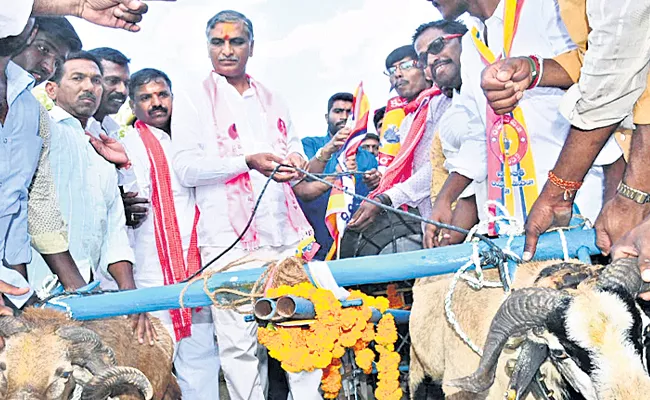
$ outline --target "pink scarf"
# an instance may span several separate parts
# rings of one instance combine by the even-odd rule
[[[237,129],[237,122],[225,99],[220,98],[215,80],[217,74],[213,71],[204,81],[203,85],[212,104],[214,129],[217,140],[220,157],[231,157],[244,155]],[[253,191],[249,172],[245,172],[226,182],[227,201],[231,226],[237,235],[241,235],[252,213],[256,201],[256,197]],[[277,104],[271,92],[259,83],[249,77],[251,87],[255,90],[266,117],[268,138],[272,141],[273,152],[280,157],[288,157],[287,137],[288,133],[287,124],[288,119],[286,111]],[[313,231],[302,211],[298,203],[290,183],[281,183],[288,212],[289,226],[301,237],[313,235]],[[249,251],[260,247],[260,242],[254,219],[252,225],[244,234],[241,241],[242,246]]]
[[[135,126],[146,149],[150,164],[151,194],[155,239],[165,285],[178,284],[200,269],[201,262],[197,238],[197,226],[200,213],[196,207],[193,225],[186,264],[183,255],[182,241],[174,201],[170,173],[166,156],[162,147],[146,124],[136,121]],[[192,312],[189,308],[169,310],[177,342],[191,335]]]

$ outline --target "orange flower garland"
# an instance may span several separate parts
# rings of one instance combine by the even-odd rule
[[[310,371],[317,369],[324,369],[321,385],[325,398],[332,399],[336,398],[341,388],[340,358],[344,355],[346,347],[354,350],[356,364],[367,374],[371,373],[376,354],[368,347],[370,342],[375,341],[376,349],[380,356],[377,367],[379,381],[375,395],[378,400],[390,400],[402,398],[399,383],[399,354],[394,351],[394,344],[398,338],[393,315],[385,313],[389,305],[387,298],[368,296],[359,291],[353,291],[347,300],[363,299],[363,306],[343,308],[340,303],[329,290],[316,288],[310,283],[302,283],[294,286],[284,286],[266,291],[267,297],[275,298],[287,295],[299,296],[309,300],[314,304],[316,316],[315,321],[306,327],[297,326],[286,327],[269,324],[265,328],[259,327],[258,332],[258,342],[268,348],[270,356],[280,361],[284,370],[289,372]],[[376,328],[370,321],[373,307],[383,314]]]

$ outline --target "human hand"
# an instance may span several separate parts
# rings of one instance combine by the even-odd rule
[[[134,192],[127,192],[122,194],[122,196],[126,218],[126,225],[135,228],[139,228],[147,217],[148,213],[148,208],[140,205],[149,205],[149,200],[145,198],[141,198],[137,197],[138,193]]]
[[[278,164],[282,164],[284,160],[278,156],[271,153],[256,153],[258,154],[247,155],[245,158],[248,167],[259,172],[263,175],[267,177],[271,176]],[[273,180],[280,183],[287,182],[295,178],[296,174],[294,169],[287,167],[279,167],[273,178]]]
[[[133,334],[134,332],[137,336],[139,344],[144,344],[146,340],[152,347],[158,339],[157,333],[151,322],[147,313],[142,313],[140,314],[134,314],[129,316],[132,324]]]
[[[381,213],[382,209],[379,207],[366,201],[364,201],[359,208],[355,213],[348,224],[347,227],[355,231],[361,232],[367,229],[375,220],[377,216]]]
[[[647,213],[648,207],[637,203],[620,195],[617,194],[604,205],[595,223],[594,227],[596,231],[596,243],[604,255],[608,255],[613,244],[619,241],[624,235],[637,226],[640,225]]]
[[[29,292],[30,288],[28,287],[23,288],[19,288],[15,286],[0,280],[0,293],[2,294],[14,296],[20,296],[25,294]],[[0,295],[0,315],[13,316],[13,310],[5,305],[4,301]]]
[[[452,220],[452,213],[451,204],[447,202],[437,200],[434,205],[431,215],[429,218],[430,220],[446,224],[450,224]],[[423,247],[428,249],[429,248],[439,247],[441,244],[441,236],[444,235],[445,231],[432,224],[426,224],[423,240]]]
[[[294,152],[288,155],[281,163],[285,165],[290,165],[294,167],[306,170],[308,166],[308,161],[304,159],[302,155]],[[293,170],[294,177],[292,179],[300,178],[304,175],[302,173],[296,170]]]
[[[375,168],[365,172],[363,176],[363,181],[371,192],[374,190],[378,187],[382,177],[382,174]]]
[[[533,206],[525,224],[525,239],[524,252],[522,256],[522,261],[530,261],[535,254],[538,241],[540,236],[550,228],[568,226],[571,219],[574,196],[567,200],[564,199],[564,191],[554,186],[550,182],[543,188],[542,192]]]
[[[74,0],[78,4],[76,9],[78,10],[75,15],[88,21],[99,25],[114,28],[124,29],[129,31],[136,32],[141,28],[136,24],[141,21],[143,15],[148,11],[148,7],[143,1],[135,0]],[[164,0],[167,1],[176,1],[174,0]]]
[[[475,197],[471,196],[472,197],[461,198],[457,200],[455,207],[452,213],[451,225],[469,230],[479,222],[478,213]],[[439,235],[441,239],[438,247],[443,247],[448,245],[461,244],[466,238],[466,234],[451,230],[446,229],[442,229],[440,235]]]
[[[87,132],[86,134],[89,138],[91,145],[95,148],[96,152],[100,155],[107,161],[115,165],[119,168],[129,163],[129,159],[124,148],[120,142],[102,133],[98,139]]]
[[[529,87],[532,82],[532,73],[530,63],[525,57],[513,57],[498,61],[485,68],[482,73],[481,85],[489,106],[493,109],[496,114],[501,115],[511,112],[514,110],[523,96],[524,91]]]
[[[638,264],[641,275],[644,282],[650,282],[650,219],[646,218],[642,223],[634,228],[617,241],[612,248],[612,259],[615,260],[622,258],[636,257],[638,260]],[[650,301],[650,292],[647,292],[638,296],[644,300]]]
[[[330,158],[337,152],[338,152],[345,143],[352,131],[350,128],[344,127],[337,132],[323,148],[322,152],[325,158]]]

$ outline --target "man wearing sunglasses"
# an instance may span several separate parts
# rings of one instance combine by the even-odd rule
[[[489,107],[481,85],[481,75],[486,66],[505,55],[509,57],[526,56],[535,64],[536,77],[541,74],[540,59],[551,58],[576,48],[560,16],[557,0],[531,0],[518,7],[518,2],[511,0],[437,0],[432,2],[446,20],[454,20],[466,12],[477,19],[477,27],[463,37],[461,59],[463,88],[441,125],[441,137],[447,158],[446,162],[450,175],[439,196],[449,200],[445,203],[437,202],[432,219],[449,223],[449,202],[454,200],[473,182],[481,221],[487,222],[487,213],[482,212],[489,200],[500,203],[522,226],[546,181],[562,184],[551,172],[571,126],[559,113],[558,107],[564,93],[561,89],[537,87],[540,79],[535,79],[524,96],[520,97],[519,107],[506,117],[499,116]],[[576,203],[585,217],[594,220],[602,205],[603,191],[606,183],[601,166],[615,161],[623,154],[616,146],[606,148],[596,166],[590,170],[579,193],[567,193],[576,196]],[[487,231],[492,234],[498,234],[498,226],[487,224]],[[497,212],[494,205],[490,210],[490,215]]]
[[[414,45],[420,65],[425,66],[425,71],[446,96],[451,97],[460,92],[462,82],[460,72],[461,39],[467,31],[465,25],[457,21],[439,20],[423,24],[417,28],[413,37]],[[452,215],[448,217],[454,225],[469,229],[478,222],[475,198],[473,190],[467,190],[458,201],[452,213],[451,205],[447,208]],[[449,202],[444,198],[439,198],[438,194],[447,175],[447,171],[444,167],[444,155],[434,150],[441,148],[440,138],[437,134],[432,147],[432,201]],[[443,231],[439,238],[433,225],[426,225],[423,243],[424,247],[429,248],[434,246],[460,243],[465,238],[459,233]],[[448,119],[443,116],[437,128],[438,130],[442,129],[442,122]]]
[[[431,80],[418,61],[418,56],[412,44],[398,48],[390,53],[386,60],[386,74],[389,78],[391,85],[399,95],[408,101],[405,111],[407,115],[402,122],[398,132],[401,148],[381,179],[379,187],[369,195],[387,205],[398,207],[405,205],[416,207],[422,215],[429,215],[431,211],[430,191],[432,172],[430,157],[430,150],[439,119],[450,105],[451,99],[443,95],[437,86],[432,86]],[[379,214],[382,209],[365,201],[352,218],[348,226],[352,230],[362,231],[368,228]]]

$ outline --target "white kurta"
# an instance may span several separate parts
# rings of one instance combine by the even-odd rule
[[[217,151],[217,142],[211,108],[211,100],[204,88],[201,79],[183,88],[175,97],[172,130],[175,134],[174,145],[177,150],[174,157],[174,167],[182,185],[196,188],[196,200],[202,214],[199,226],[199,247],[228,247],[237,237],[230,223],[225,182],[248,170],[256,199],[268,179],[260,173],[249,169],[245,161],[245,156],[221,157]],[[218,91],[226,97],[225,105],[234,115],[242,147],[246,155],[266,152],[273,153],[271,138],[275,136],[267,131],[266,117],[255,89],[251,88],[242,95],[221,76],[216,81]],[[303,238],[289,226],[284,191],[280,184],[271,181],[262,199],[255,220],[261,246],[277,247],[297,243]],[[299,153],[306,159],[300,138],[295,131],[291,120],[286,120],[288,153]],[[287,155],[277,154],[282,158]]]
[[[455,95],[451,107],[441,122],[441,139],[446,158],[446,167],[451,172],[456,172],[473,180],[479,211],[484,208],[487,197],[486,99],[480,85],[482,71],[485,67],[469,33],[463,37],[461,59],[462,88],[459,95]],[[540,192],[546,182],[548,173],[554,166],[568,134],[570,124],[557,110],[564,91],[554,88],[536,88],[525,92],[519,103],[524,115],[536,169],[537,185]],[[524,56],[536,54],[543,58],[550,58],[575,48],[559,15],[557,0],[528,0],[523,7],[517,32],[512,47],[511,56]],[[585,178],[582,188],[576,196],[576,202],[582,215],[594,221],[602,207],[603,183],[602,165],[610,164],[622,156],[622,151],[612,139],[605,147]],[[502,0],[492,16],[483,23],[473,18],[479,32],[487,28],[487,41],[493,54],[501,54],[503,43],[503,21],[504,1]]]
[[[212,101],[202,84],[203,79],[199,79],[185,86],[177,85],[181,90],[176,92],[172,122],[175,152],[173,165],[182,185],[195,188],[196,200],[202,215],[199,224],[199,243],[204,264],[210,261],[237,238],[230,222],[225,182],[245,172],[249,171],[255,198],[259,195],[268,178],[256,171],[250,171],[245,161],[245,156],[223,157],[219,153],[213,118]],[[259,348],[257,341],[257,323],[244,321],[242,315],[236,312],[212,307],[213,316],[223,370],[231,400],[263,400],[266,380],[265,350]],[[240,257],[247,255],[257,259],[276,260],[295,254],[296,245],[302,238],[289,224],[284,190],[277,182],[270,182],[254,220],[258,233],[260,248],[250,252],[238,246],[214,264],[213,268],[219,268]],[[267,131],[269,126],[256,90],[252,87],[242,95],[221,76],[211,74],[216,83],[220,102],[219,107],[226,107],[233,115],[243,150],[247,155],[265,152],[274,153],[271,140],[278,134]],[[289,374],[290,390],[301,400],[322,399],[318,393],[319,375],[312,373],[305,376]],[[275,154],[283,158],[294,152],[304,156],[302,143],[295,131],[290,119],[286,117],[287,137],[287,154]],[[254,263],[239,268],[241,269],[255,267]]]
[[[219,391],[218,379],[220,364],[214,336],[214,328],[209,310],[205,309],[201,312],[193,311],[192,336],[177,343],[174,361],[177,376],[185,399],[196,400],[211,398],[219,398]],[[129,228],[129,233],[135,256],[134,278],[137,288],[157,287],[165,284],[156,244],[152,209],[149,205],[149,215],[137,229]],[[162,130],[149,126],[153,135],[159,141],[167,159],[170,175],[175,208],[185,258],[187,255],[195,214],[194,190],[181,185],[171,166],[172,152],[172,144],[170,136]],[[132,189],[138,191],[138,197],[146,198],[151,201],[151,188],[150,163],[145,146],[136,129],[130,127],[122,141],[132,164],[130,169],[135,181],[131,181]],[[152,313],[161,320],[174,339],[174,332],[170,315],[168,311]]]

